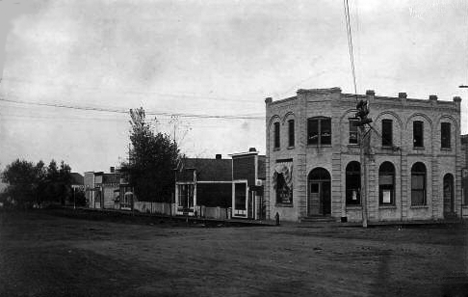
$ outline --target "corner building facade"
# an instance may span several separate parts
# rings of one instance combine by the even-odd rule
[[[266,98],[266,175],[265,196],[267,203],[267,216],[273,219],[278,212],[281,220],[298,221],[305,218],[328,217],[354,222],[362,221],[360,140],[355,122],[356,104],[361,100],[368,100],[370,108],[369,117],[373,118],[369,149],[366,153],[365,172],[367,181],[367,210],[369,222],[388,221],[433,220],[460,216],[463,206],[461,176],[460,107],[462,98],[454,97],[452,101],[440,101],[432,94],[428,100],[408,99],[405,93],[399,93],[398,97],[375,96],[374,91],[367,91],[365,95],[345,94],[338,88],[298,90],[296,96],[276,101]]]

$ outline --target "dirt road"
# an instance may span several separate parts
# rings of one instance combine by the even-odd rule
[[[0,296],[468,296],[467,259],[467,230],[463,225],[410,227],[406,228],[391,227],[361,228],[294,224],[276,227],[206,228],[164,224],[138,224],[64,218],[41,212],[24,213],[0,213]]]

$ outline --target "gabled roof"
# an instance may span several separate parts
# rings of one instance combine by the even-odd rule
[[[228,159],[216,159],[194,158],[188,158],[183,161],[183,170],[196,170],[197,174],[197,181],[232,181],[232,160]]]

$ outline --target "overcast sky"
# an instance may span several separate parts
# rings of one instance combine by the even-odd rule
[[[40,1],[0,0],[0,66],[3,71],[0,89],[0,169],[18,157],[33,161],[65,160],[77,172],[106,170],[124,160],[128,151],[129,117],[124,111],[142,106],[149,113],[158,114],[156,128],[180,138],[183,152],[190,156],[213,157],[217,152],[225,156],[255,147],[265,154],[265,96],[277,99],[294,96],[298,88],[318,88],[341,87],[343,92],[354,93],[348,52],[343,1],[223,1],[160,1],[60,0]],[[431,94],[437,94],[440,100],[452,100],[453,96],[462,96],[462,133],[468,133],[468,89],[457,88],[461,84],[468,84],[468,1],[457,0],[365,1],[349,0],[353,33],[358,94],[372,88],[377,95],[397,96],[398,92],[407,92],[409,98],[427,98]],[[194,117],[179,117],[175,125],[169,114],[191,115]],[[206,119],[204,115],[234,117],[223,119]],[[111,110],[116,112],[81,110],[83,109]],[[73,108],[50,107],[60,105]]]

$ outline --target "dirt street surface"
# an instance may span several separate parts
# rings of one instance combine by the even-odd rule
[[[326,224],[290,224],[277,227],[236,227],[206,228],[201,226],[189,227],[180,222],[120,222],[58,216],[46,211],[0,213],[0,296],[270,296],[468,296],[467,257],[467,228],[462,225],[415,226],[400,228],[396,226],[367,228],[330,226]]]

